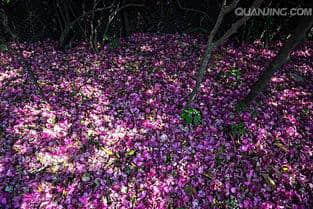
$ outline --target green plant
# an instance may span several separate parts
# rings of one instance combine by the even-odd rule
[[[187,108],[189,109],[184,109],[182,112],[181,117],[184,121],[186,124],[199,125],[202,121],[201,115],[200,111],[197,110],[193,108]]]
[[[239,209],[239,205],[237,199],[234,197],[232,196],[228,199],[227,199],[226,203],[227,209]]]
[[[120,47],[120,40],[116,38],[115,39],[111,39],[109,43],[109,49],[112,50]]]
[[[218,154],[215,158],[216,165],[219,166],[222,164],[223,160],[221,156],[219,155]]]
[[[238,102],[235,106],[235,112],[241,112],[247,109],[248,105],[243,101]]]
[[[240,137],[244,135],[247,131],[245,127],[244,123],[241,122],[241,123],[230,125],[230,135],[233,137]]]
[[[253,109],[250,111],[252,118],[256,118],[259,114],[256,109]]]
[[[8,50],[7,45],[3,43],[0,43],[0,51],[3,52]]]
[[[241,73],[239,68],[236,68],[234,67],[229,70],[225,72],[222,71],[217,74],[216,77],[217,80],[220,80],[224,78],[234,77],[236,81],[237,81],[241,79]]]
[[[108,48],[111,50],[113,50],[120,47],[120,40],[117,38],[112,37],[106,34],[104,34],[102,40],[104,41],[102,42],[107,42],[108,44]]]
[[[10,0],[2,0],[2,3],[8,5],[13,2]]]
[[[241,74],[240,69],[236,68],[232,68],[229,72],[229,74],[235,78],[237,80],[239,80],[241,78]]]
[[[6,44],[4,40],[0,39],[0,51],[3,52],[8,50],[7,44]]]
[[[200,46],[198,44],[194,44],[190,46],[191,50],[194,51],[200,51]]]
[[[103,37],[103,41],[109,41],[110,39],[110,37],[106,34],[104,34]]]
[[[310,112],[308,108],[305,108],[301,110],[300,115],[302,118],[305,118],[309,116],[310,114]]]

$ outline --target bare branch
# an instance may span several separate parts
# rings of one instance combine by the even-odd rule
[[[205,18],[207,18],[212,24],[214,21],[207,13],[200,10],[195,9],[191,8],[187,8],[182,6],[179,0],[176,0],[178,5],[180,9],[187,11],[198,13],[202,14]]]
[[[116,11],[119,12],[124,9],[130,7],[142,7],[145,5],[141,4],[135,4],[129,3],[131,4],[127,4],[121,7]]]
[[[221,38],[214,43],[217,47],[218,46],[220,45],[232,35],[237,32],[238,29],[246,22],[252,17],[250,16],[245,16],[243,17],[232,24],[232,27],[228,30],[226,32]],[[255,0],[252,5],[251,8],[257,8],[262,4],[264,0]]]
[[[212,30],[209,35],[208,44],[212,44],[213,40],[213,39],[215,36],[222,22],[223,18],[225,14],[223,10],[225,3],[226,5],[226,0],[223,0],[223,4],[221,9],[220,10],[217,20]]]
[[[255,0],[252,5],[251,8],[257,8],[261,6],[261,4],[265,1],[263,0]]]
[[[114,18],[115,18],[116,14],[120,12],[122,10],[129,7],[142,7],[145,5],[139,4],[127,4],[125,5],[121,7],[120,7],[114,11],[112,16],[110,18],[109,16],[109,21],[108,21],[106,26],[105,33],[107,33],[110,25]]]
[[[95,9],[93,9],[89,11],[84,13],[80,16],[78,17],[67,25],[63,31],[60,38],[60,46],[64,46],[64,43],[67,36],[70,31],[80,20],[88,15],[92,14],[93,13],[103,11],[109,9],[113,7],[113,3],[111,6]],[[109,19],[108,26],[114,18],[117,13],[124,9],[128,7],[141,7],[145,5],[139,4],[127,4],[115,10],[114,13],[113,17],[111,17],[110,21]]]
[[[92,14],[94,12],[98,12],[108,9],[112,7],[112,4],[111,6],[100,8],[83,13],[82,15],[78,17],[67,25],[66,26],[62,32],[60,39],[60,41],[59,41],[61,46],[65,45],[64,44],[64,42],[67,36],[70,31],[75,25],[76,24],[83,18],[90,14]]]
[[[231,5],[227,6],[222,6],[224,7],[223,10],[224,14],[226,14],[230,12],[234,9],[235,9],[240,0],[234,0]]]

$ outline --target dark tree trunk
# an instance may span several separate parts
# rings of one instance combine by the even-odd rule
[[[211,56],[212,50],[216,49],[218,47],[222,44],[232,35],[237,32],[237,31],[245,22],[249,20],[251,16],[245,16],[241,18],[234,23],[232,24],[231,28],[226,31],[223,36],[214,42],[213,41],[213,40],[217,33],[222,23],[224,16],[230,12],[234,9],[235,9],[240,0],[234,0],[230,5],[226,6],[226,0],[224,0],[217,19],[215,24],[212,30],[209,35],[206,49],[205,53],[202,58],[199,70],[198,71],[196,78],[196,84],[188,98],[186,106],[188,108],[190,107],[192,102],[196,96],[200,89],[201,84],[204,78],[204,75],[209,63]],[[262,4],[264,0],[256,0],[252,3],[251,8],[257,8]]]
[[[313,23],[313,16],[308,16],[310,17],[305,17],[300,19],[299,24],[292,35],[291,36],[280,50],[279,52],[273,61],[271,62],[267,68],[262,74],[257,82],[251,87],[251,91],[249,93],[238,105],[239,110],[242,110],[246,108],[255,98],[267,85],[271,79],[274,73],[284,64],[288,61],[289,55],[292,50],[304,39],[305,39],[307,31],[312,27]]]

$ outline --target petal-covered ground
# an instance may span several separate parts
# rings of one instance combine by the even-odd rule
[[[260,42],[239,46],[232,44],[226,44],[214,53],[199,95],[192,105],[202,112],[202,124],[195,127],[184,125],[180,118],[182,108],[195,83],[196,71],[205,48],[205,42],[202,38],[183,35],[164,35],[134,34],[126,41],[121,41],[121,47],[113,50],[106,47],[98,53],[93,52],[83,43],[66,52],[58,51],[55,42],[49,41],[30,44],[20,43],[10,43],[8,51],[0,53],[0,208],[9,208],[170,208],[313,208],[313,42],[306,42],[291,55],[290,60],[273,78],[268,89],[243,113],[235,113],[234,108],[237,101],[244,97],[263,69],[273,58],[282,44],[274,42],[269,49],[264,49]]]

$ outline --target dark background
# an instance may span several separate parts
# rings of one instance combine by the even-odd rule
[[[222,1],[218,0],[195,0],[191,1],[175,0],[160,0],[156,1],[140,0],[85,0],[81,1],[73,0],[1,0],[1,8],[0,41],[5,42],[14,39],[25,41],[34,41],[43,40],[49,38],[60,40],[60,45],[65,46],[69,45],[74,40],[83,40],[93,43],[102,43],[110,39],[115,38],[126,37],[132,33],[136,32],[155,33],[198,33],[207,34],[213,26],[217,17]],[[274,16],[254,17],[240,29],[239,33],[236,34],[235,39],[240,42],[247,42],[257,39],[261,39],[267,42],[272,40],[281,39],[295,28],[298,17]],[[261,7],[279,8],[310,7],[310,1],[300,0],[295,1],[277,0],[266,0]],[[219,33],[223,33],[234,21],[237,18],[232,11],[226,18]],[[62,42],[62,34],[71,23],[79,17],[81,17],[67,34]],[[239,2],[239,7],[248,8],[251,4],[252,0],[245,0]],[[108,25],[111,17],[112,22]],[[107,8],[100,11],[100,8]],[[94,9],[99,11],[91,12]]]

